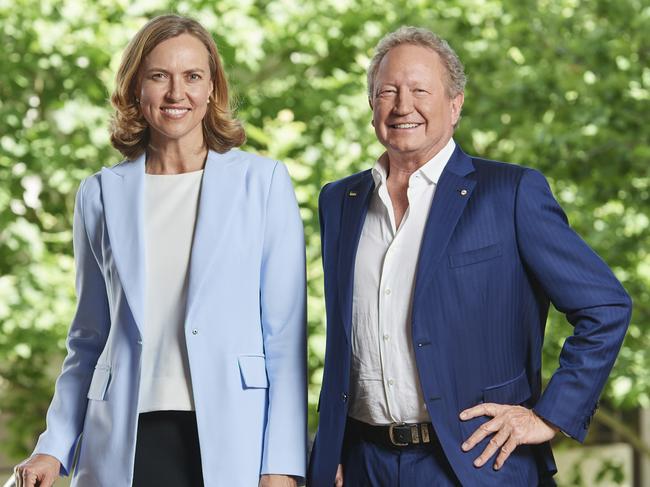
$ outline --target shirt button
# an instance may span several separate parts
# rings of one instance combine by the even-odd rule
[[[198,334],[198,330],[197,329],[193,329],[192,332],[193,335],[197,335]]]
[[[384,341],[388,341],[390,337],[388,334],[384,334],[383,337]]]
[[[391,288],[390,290],[389,288],[385,290],[385,295],[390,295],[391,293]]]
[[[394,385],[394,381],[393,379],[389,379],[388,382],[389,386],[390,386]]]

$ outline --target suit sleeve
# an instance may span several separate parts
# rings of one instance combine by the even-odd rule
[[[319,218],[320,236],[321,240],[321,254],[323,262],[323,268],[325,268],[325,238],[326,238],[324,209],[325,203],[324,204],[325,195],[331,183],[326,183],[321,189],[319,196],[318,204]]]
[[[69,475],[73,464],[75,452],[83,427],[87,404],[87,396],[96,362],[106,342],[110,325],[109,309],[104,279],[91,247],[86,228],[84,213],[84,181],[81,185],[77,194],[74,213],[73,232],[73,240],[76,270],[76,284],[77,304],[76,311],[67,336],[67,355],[63,363],[62,370],[56,382],[54,396],[47,412],[47,430],[41,434],[33,454],[48,454],[58,459],[61,463],[61,475]]]
[[[280,163],[276,163],[271,182],[267,204],[261,275],[261,315],[267,372],[269,380],[269,400],[263,452],[261,473],[293,475],[304,479],[306,466],[306,304],[305,253],[303,225],[287,169]]]
[[[559,358],[559,365],[534,409],[536,413],[579,441],[584,441],[589,424],[597,406],[598,399],[612,368],[625,335],[631,314],[631,299],[608,267],[569,226],[566,216],[554,198],[545,178],[538,171],[526,170],[521,178],[517,194],[516,219],[518,246],[527,271],[541,287],[558,310],[566,315],[568,321],[574,328],[573,334],[566,339]]]

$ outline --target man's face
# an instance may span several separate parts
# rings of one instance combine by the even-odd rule
[[[381,61],[374,82],[373,94],[370,103],[373,110],[373,123],[378,140],[387,148],[389,158],[399,158],[422,164],[429,160],[444,147],[453,134],[453,126],[458,120],[463,101],[463,93],[452,99],[447,95],[445,88],[446,69],[441,62],[437,53],[431,49],[416,45],[404,44],[390,50]]]

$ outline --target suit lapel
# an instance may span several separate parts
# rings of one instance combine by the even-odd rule
[[[113,256],[124,291],[136,324],[142,333],[144,322],[144,286],[145,266],[143,212],[145,159],[145,154],[132,162],[125,162],[113,168],[102,168],[101,173],[101,183],[105,217]]]
[[[346,338],[350,341],[352,314],[352,300],[354,276],[354,272],[356,253],[374,185],[371,171],[367,171],[360,180],[347,187],[345,191],[339,238],[340,248],[337,273],[339,282],[338,288],[343,322]]]
[[[472,194],[476,181],[469,176],[474,170],[470,157],[463,153],[461,149],[457,146],[446,166],[437,185],[427,220],[422,241],[416,273],[416,279],[414,295],[414,303],[418,302],[420,295],[426,287],[427,282],[431,279],[436,268],[463,211]]]
[[[198,209],[192,246],[189,268],[189,279],[187,301],[186,316],[190,316],[196,301],[200,296],[201,287],[214,262],[218,257],[223,238],[228,238],[227,227],[232,215],[238,193],[244,190],[245,164],[237,164],[237,151],[230,151],[222,155],[212,151],[208,153],[201,186]]]

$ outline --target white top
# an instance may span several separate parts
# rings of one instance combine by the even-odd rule
[[[456,145],[451,138],[446,146],[435,156],[411,175],[407,192],[409,206],[398,228],[396,230],[393,206],[386,186],[387,170],[382,159],[372,169],[375,186],[361,235],[356,257],[354,276],[352,324],[352,356],[351,387],[349,416],[370,424],[381,425],[396,422],[430,422],[419,381],[411,335],[411,310],[419,251],[429,210],[438,180]]]
[[[188,278],[188,270],[203,170],[175,175],[145,175],[145,245],[146,267],[145,310],[139,412],[162,410],[194,410],[186,343],[184,333]]]

